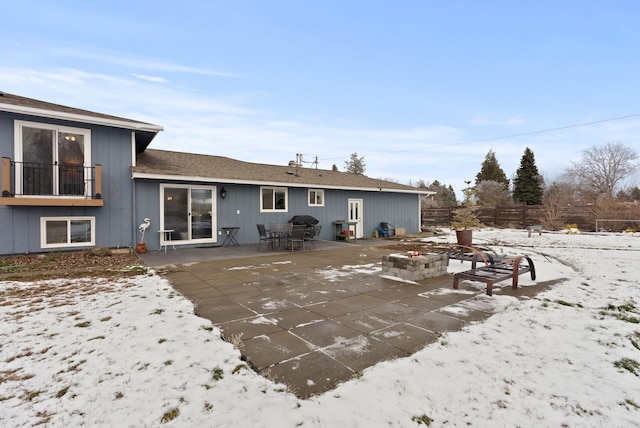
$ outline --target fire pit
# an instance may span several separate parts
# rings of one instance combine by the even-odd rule
[[[391,254],[382,258],[382,274],[394,276],[405,280],[416,281],[441,276],[447,274],[448,256],[445,254],[422,254],[416,251],[411,251],[405,254]]]

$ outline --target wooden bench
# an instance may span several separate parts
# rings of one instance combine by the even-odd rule
[[[528,256],[518,256],[514,258],[504,258],[498,262],[486,264],[477,268],[477,262],[478,256],[476,253],[472,260],[472,269],[454,274],[453,285],[453,289],[458,289],[458,283],[459,279],[467,279],[474,281],[483,282],[487,284],[487,295],[491,296],[494,283],[512,278],[512,289],[517,289],[519,275],[530,271],[532,281],[536,279],[534,263]],[[527,264],[521,263],[522,259],[526,260]]]
[[[531,237],[532,231],[538,231],[538,234],[541,235],[542,227],[542,225],[529,225],[531,226],[526,226],[525,228],[528,232],[528,237]]]

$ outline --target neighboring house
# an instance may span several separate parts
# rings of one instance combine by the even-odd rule
[[[0,93],[0,172],[2,191],[0,198],[0,254],[16,254],[98,246],[134,248],[139,239],[138,226],[148,217],[152,222],[144,239],[152,251],[171,239],[173,246],[220,246],[224,237],[223,226],[239,227],[237,238],[241,244],[258,243],[257,223],[285,223],[295,215],[310,215],[321,221],[321,239],[335,239],[334,221],[343,220],[355,222],[358,237],[371,236],[380,222],[388,222],[411,233],[420,232],[420,198],[433,193],[413,187],[344,172],[306,168],[292,162],[283,166],[250,163],[223,157],[146,149],[162,127],[150,124],[57,105],[8,94]]]

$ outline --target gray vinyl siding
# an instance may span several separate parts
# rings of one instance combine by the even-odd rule
[[[140,224],[146,216],[151,219],[151,226],[145,237],[145,242],[150,250],[159,249],[160,239],[158,231],[160,227],[160,184],[181,184],[186,187],[201,185],[216,187],[216,207],[217,241],[210,245],[219,245],[223,242],[220,235],[222,227],[231,226],[240,227],[237,237],[240,244],[257,243],[259,239],[256,224],[279,223],[287,222],[295,215],[310,215],[318,219],[322,226],[321,239],[328,240],[333,239],[333,221],[348,219],[348,199],[363,199],[363,237],[371,237],[379,224],[384,221],[406,229],[407,233],[419,233],[419,197],[415,194],[324,189],[325,202],[323,207],[308,207],[308,188],[288,188],[288,210],[284,212],[260,212],[260,186],[221,183],[173,182],[137,179],[135,193],[135,225]],[[227,197],[222,200],[218,194],[223,186],[227,192]],[[140,234],[134,230],[135,239],[139,240]]]
[[[10,207],[2,206],[0,210],[0,227],[2,239],[0,243],[0,255],[35,253],[57,251],[50,248],[45,249],[41,248],[41,226],[40,221],[42,217],[58,217],[91,216],[96,218],[96,245],[115,246],[110,244],[111,240],[105,240],[108,236],[101,225],[102,217],[98,211],[102,208],[94,207]],[[72,250],[74,247],[66,247],[61,250]]]
[[[40,217],[57,217],[90,216],[95,217],[95,245],[113,248],[132,246],[132,208],[131,151],[131,131],[127,130],[94,125],[4,113],[0,115],[0,155],[15,160],[14,145],[14,120],[18,120],[87,129],[91,130],[91,164],[102,164],[102,197],[104,201],[104,207],[42,207],[0,206],[0,255],[32,253],[55,251],[55,249],[42,249],[40,235]],[[75,247],[65,247],[64,250],[71,250]]]
[[[131,177],[131,159],[132,155],[131,140],[131,131],[121,129],[102,127],[92,128],[92,164],[102,164],[102,197],[105,202],[103,207],[96,209],[101,217],[96,217],[96,245],[102,245],[114,248],[135,246],[131,239],[133,226],[132,219],[133,183]]]
[[[328,240],[333,239],[333,222],[337,220],[346,220],[348,216],[348,199],[363,199],[363,237],[371,237],[380,222],[385,221],[393,224],[397,227],[405,227],[408,233],[417,233],[419,221],[417,196],[412,194],[326,189],[324,193],[325,201],[322,207],[308,207],[308,188],[288,188],[289,207],[287,213],[259,213],[259,187],[255,186],[254,196],[250,196],[255,200],[256,211],[256,220],[251,219],[249,225],[253,232],[256,228],[255,223],[286,222],[295,215],[310,215],[318,219],[323,226],[320,238]],[[252,235],[253,239],[246,242],[257,242],[257,232]]]
[[[410,194],[328,189],[324,191],[325,199],[324,207],[308,207],[307,196],[308,189],[289,189],[290,208],[287,220],[296,214],[309,214],[320,220],[323,227],[321,239],[333,239],[333,222],[337,220],[346,220],[348,216],[348,199],[363,199],[363,237],[371,237],[381,221],[388,222],[398,227],[405,227],[408,233],[417,233],[418,218],[417,199],[416,194]]]
[[[147,245],[148,250],[158,249],[160,241],[159,236],[157,231],[160,229],[159,221],[160,215],[160,203],[159,199],[160,183],[156,181],[140,180],[135,180],[134,205],[132,217],[132,221],[134,226],[131,237],[133,244],[140,242],[141,235],[138,230],[138,225],[143,224],[144,218],[148,218],[152,221],[149,228],[145,234],[144,241]]]

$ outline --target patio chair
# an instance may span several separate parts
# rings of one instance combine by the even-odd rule
[[[385,222],[381,222],[377,228],[378,234],[381,237],[388,237],[393,233],[392,231],[395,227],[389,223]]]
[[[310,243],[310,244],[314,246],[318,246],[319,244],[320,238],[319,238],[322,225],[315,225],[311,227],[308,227],[306,232],[305,235],[305,241]]]
[[[278,237],[274,236],[266,231],[265,225],[263,224],[257,224],[257,228],[260,236],[258,251],[260,251],[261,246],[262,242],[266,242],[268,244],[267,246],[273,249],[274,247],[274,243],[277,241]]]
[[[304,251],[305,249],[304,242],[305,244],[305,231],[307,227],[303,225],[293,225],[291,232],[287,239],[288,244],[293,252],[296,244]]]

